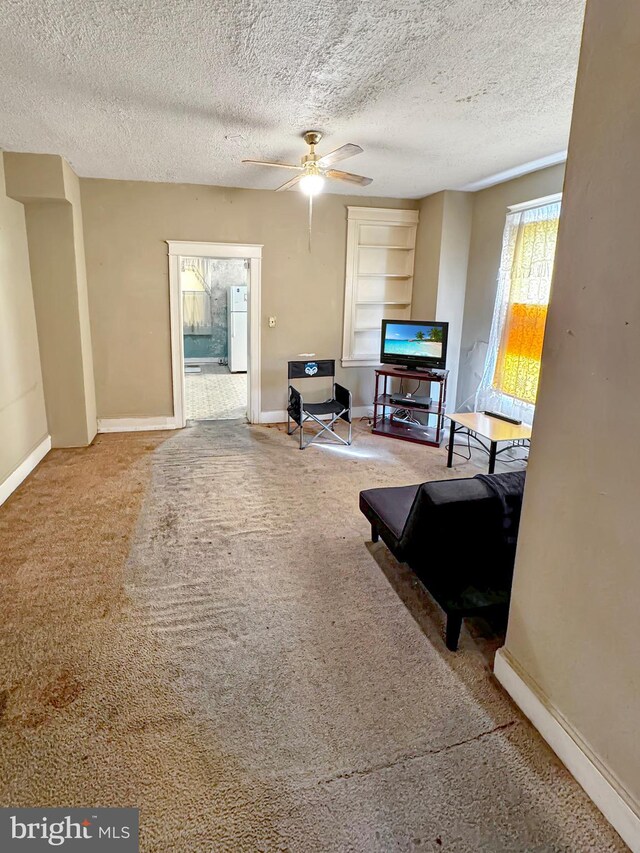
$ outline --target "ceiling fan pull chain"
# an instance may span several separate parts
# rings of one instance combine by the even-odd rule
[[[311,254],[312,244],[312,223],[313,201],[313,195],[309,195],[309,212],[308,235],[308,250]]]

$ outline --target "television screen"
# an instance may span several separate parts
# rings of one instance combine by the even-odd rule
[[[383,320],[382,331],[381,362],[403,364],[416,367],[428,367],[440,369],[444,368],[446,363],[446,355],[448,324],[444,322],[403,320],[399,321]]]

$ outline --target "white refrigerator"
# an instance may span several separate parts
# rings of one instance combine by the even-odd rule
[[[227,308],[228,318],[228,364],[230,372],[234,373],[247,371],[247,286],[230,286],[228,290]]]

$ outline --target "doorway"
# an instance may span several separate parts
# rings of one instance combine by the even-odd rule
[[[230,244],[193,243],[169,241],[169,250],[173,394],[174,400],[174,417],[179,428],[189,421],[247,418],[250,422],[260,422],[260,346],[259,339],[261,246]]]
[[[222,420],[247,418],[247,398],[248,336],[247,332],[249,260],[241,258],[212,258],[181,256],[179,262],[183,325],[184,380],[185,420]]]

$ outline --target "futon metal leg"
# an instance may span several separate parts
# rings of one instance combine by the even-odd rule
[[[374,544],[375,543],[379,541],[379,534],[375,524],[371,523],[371,540]]]
[[[455,422],[452,418],[450,428],[449,444],[447,465],[448,469],[452,467],[453,457],[453,452],[455,436]]]
[[[449,650],[453,651],[457,651],[460,632],[462,624],[462,615],[456,612],[448,614],[446,624],[446,645]]]

